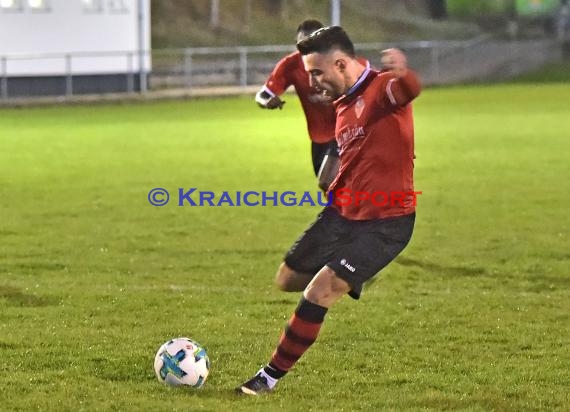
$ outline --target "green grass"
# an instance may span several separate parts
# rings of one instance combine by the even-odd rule
[[[0,409],[28,411],[163,410],[245,411],[464,410],[477,411],[568,410],[570,377],[570,292],[568,224],[570,88],[568,84],[452,88],[427,90],[416,103],[416,188],[421,191],[415,235],[405,252],[366,289],[360,302],[345,298],[330,311],[319,339],[272,396],[255,399],[234,397],[231,389],[265,363],[300,295],[278,292],[271,281],[284,252],[318,212],[317,207],[177,207],[174,203],[153,208],[146,199],[150,189],[163,186],[174,194],[179,187],[213,191],[280,190],[317,190],[309,161],[309,145],[300,108],[292,95],[283,111],[258,111],[251,98],[128,105],[0,110]],[[206,345],[212,364],[211,374],[203,390],[172,390],[158,384],[151,366],[155,352],[166,339],[187,335]]]

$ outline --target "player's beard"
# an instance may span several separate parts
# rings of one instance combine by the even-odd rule
[[[342,94],[340,94],[335,90],[331,84],[328,84],[326,88],[320,85],[316,88],[318,92],[327,97],[333,100],[337,99]]]

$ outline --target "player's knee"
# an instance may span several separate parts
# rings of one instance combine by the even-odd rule
[[[311,302],[325,307],[329,307],[333,304],[345,294],[350,291],[350,287],[347,282],[337,276],[333,270],[325,266],[317,275],[304,291],[304,297]]]
[[[275,283],[278,288],[282,291],[294,291],[293,286],[293,280],[295,275],[295,271],[294,271],[283,262],[280,266],[277,272],[275,279]]]
[[[311,280],[312,276],[305,274],[299,273],[292,269],[283,262],[278,270],[275,280],[275,283],[278,288],[283,291],[288,292],[296,292],[303,291]]]
[[[288,291],[290,291],[290,283],[288,279],[278,273],[278,274],[275,279],[275,284],[279,290],[287,292]]]

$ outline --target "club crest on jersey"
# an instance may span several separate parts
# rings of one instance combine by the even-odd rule
[[[363,98],[361,97],[363,96],[358,96],[355,103],[355,113],[357,118],[360,118],[365,107],[365,103]]]

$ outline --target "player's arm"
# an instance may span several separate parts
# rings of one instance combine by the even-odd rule
[[[256,95],[255,100],[256,102],[261,108],[270,109],[282,108],[285,103],[279,96],[283,94],[292,83],[291,78],[291,68],[296,62],[295,54],[292,54],[283,58],[277,63],[266,82]]]
[[[259,107],[272,110],[277,108],[281,109],[285,103],[285,101],[281,100],[279,96],[274,93],[265,86],[263,86],[258,92],[255,97],[255,100]]]
[[[404,106],[413,100],[420,94],[421,88],[421,84],[417,75],[414,71],[408,68],[406,56],[401,50],[395,49],[388,49],[383,51],[381,60],[383,71],[390,72],[394,77],[388,80],[386,87],[386,94],[387,98],[392,105]]]

